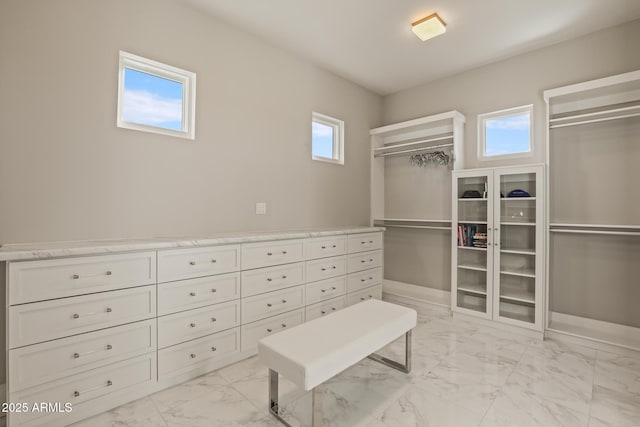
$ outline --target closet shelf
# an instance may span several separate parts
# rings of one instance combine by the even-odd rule
[[[536,225],[536,223],[523,222],[503,222],[499,223],[502,225],[513,226],[531,226],[535,227]]]
[[[532,201],[536,200],[536,197],[503,197],[499,200],[504,201]]]
[[[485,202],[489,199],[483,198],[458,198],[458,201],[461,202],[477,202],[481,201]]]
[[[451,227],[439,226],[416,225],[411,225],[393,224],[376,224],[376,225],[384,227],[395,228],[404,228],[419,229],[440,230],[451,230]]]
[[[458,246],[457,245],[458,249],[472,250],[477,251],[481,251],[486,252],[487,250],[487,248],[478,247],[468,246]]]
[[[588,224],[566,223],[551,223],[549,225],[552,229],[553,227],[572,228],[577,228],[581,229],[586,228],[596,229],[600,228],[605,229],[613,229],[640,230],[640,225],[632,225],[610,224]]]
[[[457,286],[457,290],[460,291],[473,294],[486,296],[487,295],[486,286],[484,286],[477,284],[473,283],[470,283],[466,284],[461,284]]]
[[[478,266],[466,265],[458,265],[457,267],[461,269],[471,270],[476,271],[482,271],[486,272],[487,270],[487,268]]]
[[[407,153],[423,151],[430,150],[434,150],[442,148],[452,147],[455,145],[452,143],[429,146],[425,146],[417,148],[395,151],[392,150],[400,147],[404,147],[408,145],[420,145],[417,143],[407,143],[405,144],[397,144],[392,146],[374,149],[374,157],[387,156],[398,155]],[[452,137],[447,138],[452,140]],[[424,141],[420,142],[424,144]]]
[[[515,276],[521,277],[534,278],[536,277],[533,270],[525,272],[524,271],[520,272],[514,271],[504,270],[500,270],[500,274],[510,275]]]
[[[386,222],[386,221],[393,222],[408,222],[431,223],[451,223],[451,220],[449,219],[433,220],[435,219],[411,219],[405,218],[407,219],[401,218],[377,218],[373,220],[375,221]]]
[[[460,220],[459,219],[458,224],[466,224],[471,225],[475,224],[480,225],[484,225],[488,224],[487,221],[466,221]]]
[[[505,249],[504,248],[499,251],[502,253],[510,254],[523,255],[530,255],[534,256],[535,254],[535,250],[531,249],[517,249],[513,248],[513,249],[509,248]]]
[[[568,115],[560,117],[554,117],[549,119],[550,129],[557,128],[608,121],[635,117],[640,116],[640,104],[636,104],[622,107],[615,105],[610,108],[596,111],[586,112]]]
[[[535,296],[533,292],[514,290],[510,290],[507,292],[505,292],[500,295],[501,299],[517,302],[529,304],[535,304]]]

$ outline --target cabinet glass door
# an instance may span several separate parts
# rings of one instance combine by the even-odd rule
[[[453,274],[456,286],[453,298],[456,308],[470,311],[476,314],[491,316],[491,275],[492,257],[490,232],[493,207],[491,201],[492,176],[488,174],[471,176],[461,174],[455,181],[457,196],[455,200],[453,228],[454,253],[455,261]]]
[[[541,268],[537,268],[542,261],[537,254],[542,244],[540,240],[542,227],[537,218],[542,216],[541,208],[542,190],[539,171],[521,168],[516,171],[504,170],[496,172],[495,180],[496,184],[494,206],[495,215],[494,234],[495,238],[494,251],[494,318],[535,324],[539,324],[539,312],[536,308],[539,297],[536,293],[537,283],[541,278]]]

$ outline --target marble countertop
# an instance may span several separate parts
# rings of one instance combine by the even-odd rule
[[[198,247],[225,244],[233,244],[266,241],[327,236],[378,231],[384,231],[384,227],[372,227],[353,226],[349,227],[333,227],[259,232],[223,232],[185,236],[176,236],[145,238],[99,240],[91,241],[71,241],[36,243],[20,244],[8,244],[0,246],[0,262],[51,258],[86,255],[117,253],[135,251]]]

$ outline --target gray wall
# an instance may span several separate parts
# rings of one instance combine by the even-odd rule
[[[74,0],[2,0],[0,10],[0,243],[185,234],[221,230],[259,230],[369,223],[369,129],[380,125],[382,106],[381,97],[175,0],[120,0],[98,1]],[[122,50],[197,72],[196,141],[186,140],[116,128],[118,50]],[[312,110],[331,115],[346,121],[345,166],[312,161],[310,157],[310,119]],[[268,216],[255,216],[255,201],[268,202]]]
[[[637,48],[640,37],[640,19],[630,23],[608,29],[432,82],[425,85],[384,97],[384,125],[451,110],[458,110],[466,116],[465,139],[465,168],[471,168],[510,165],[518,163],[546,162],[546,138],[545,119],[546,111],[542,94],[544,90],[569,84],[640,69],[640,55]],[[476,119],[479,114],[527,104],[534,104],[534,155],[528,158],[506,161],[479,161],[477,154],[477,136]],[[439,289],[450,289],[450,283],[435,283],[450,277],[449,267],[438,260],[434,263],[433,254],[438,251],[450,252],[449,241],[427,233],[421,233],[422,239],[415,238],[407,245],[395,244],[393,257],[386,256],[385,269],[387,278]],[[576,291],[573,287],[556,287],[552,296],[552,307],[556,310],[569,313],[577,313],[572,300]],[[603,294],[603,288],[595,281],[589,281],[591,295]],[[418,258],[411,268],[402,260],[415,258],[417,254],[424,254],[423,258]],[[404,198],[409,199],[415,188],[406,188]],[[570,273],[562,271],[559,282]],[[598,164],[598,159],[590,159],[588,164]],[[626,323],[638,322],[627,317]],[[402,195],[395,195],[396,200],[404,199]],[[563,204],[561,216],[567,209]],[[597,318],[603,318],[602,313],[597,313]],[[429,262],[430,268],[421,267]],[[440,264],[442,269],[433,269]],[[433,198],[441,198],[440,193]]]

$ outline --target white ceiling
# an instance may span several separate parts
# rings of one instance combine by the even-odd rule
[[[640,17],[640,0],[186,0],[199,8],[267,41],[308,59],[333,72],[380,94],[389,94],[492,62],[635,19]],[[411,31],[410,23],[436,11],[447,24],[447,34],[422,43]]]

